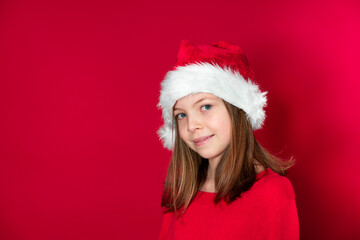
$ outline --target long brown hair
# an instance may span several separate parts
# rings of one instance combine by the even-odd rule
[[[241,193],[249,190],[256,180],[255,160],[265,169],[269,168],[281,175],[285,175],[287,171],[294,163],[294,158],[284,161],[271,154],[260,145],[254,137],[252,127],[246,116],[245,112],[229,103],[224,100],[224,103],[230,116],[232,124],[232,134],[230,144],[224,153],[216,169],[215,182],[215,186],[217,194],[214,200],[215,204],[223,200],[229,204],[239,197]],[[178,124],[174,117],[175,127],[175,142],[173,151],[163,188],[163,192],[161,204],[165,212],[171,212],[180,213],[179,216],[185,211],[205,182],[207,176],[208,164],[208,160],[203,158],[197,153],[188,147],[186,143],[180,138]]]

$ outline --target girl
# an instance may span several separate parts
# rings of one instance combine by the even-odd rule
[[[209,46],[195,46],[187,41],[182,41],[179,51],[176,64],[167,74],[161,85],[160,101],[158,106],[162,109],[164,124],[158,133],[165,147],[172,150],[172,155],[164,185],[161,205],[164,211],[163,220],[159,239],[182,239],[186,240],[197,239],[243,239],[284,239],[288,240],[299,239],[299,229],[294,190],[291,183],[284,175],[293,164],[293,160],[283,161],[270,154],[257,142],[252,131],[261,128],[265,118],[266,92],[261,92],[258,86],[252,82],[254,75],[243,52],[238,46],[222,41],[214,43]]]

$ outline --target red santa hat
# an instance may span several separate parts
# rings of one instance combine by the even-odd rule
[[[244,111],[254,130],[261,128],[265,118],[265,108],[267,100],[266,96],[267,92],[261,92],[257,84],[253,82],[254,75],[242,50],[237,46],[224,41],[216,42],[210,45],[195,46],[188,41],[183,40],[180,45],[175,66],[167,73],[161,84],[160,99],[158,107],[162,109],[162,116],[164,120],[164,125],[158,130],[158,134],[165,147],[171,150],[174,146],[175,132],[174,130],[173,107],[178,100],[188,95],[202,92],[211,93],[220,98],[243,110]]]

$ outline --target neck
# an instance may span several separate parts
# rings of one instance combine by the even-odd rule
[[[221,156],[218,156],[218,157],[211,159],[208,160],[209,164],[208,166],[207,177],[208,180],[214,180],[215,182],[215,175],[216,169],[218,165],[219,161],[220,163]]]
[[[208,164],[207,176],[206,180],[203,186],[202,187],[202,191],[209,192],[216,192],[215,183],[215,175],[217,166],[221,159],[221,157],[222,156],[211,159],[208,159],[209,165]],[[264,170],[264,168],[255,158],[254,160],[254,164],[255,170],[257,174]]]
[[[206,180],[203,186],[202,185],[202,190],[206,192],[214,192],[216,191],[215,184],[215,175],[217,166],[221,158],[221,156],[211,159],[208,159],[209,165],[208,164],[207,176]]]

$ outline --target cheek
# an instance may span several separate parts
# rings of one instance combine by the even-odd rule
[[[211,127],[215,130],[217,131],[218,135],[220,135],[222,139],[222,140],[227,142],[231,140],[232,124],[230,118],[225,117],[223,118],[217,118],[212,120],[214,121],[211,121]]]
[[[183,126],[183,124],[180,124],[178,125],[179,129],[179,134],[181,139],[186,142],[187,134],[186,128],[187,127]]]
[[[180,137],[188,147],[195,151],[194,147],[191,143],[189,139],[189,135],[186,129],[183,129],[179,128],[179,133]]]
[[[210,118],[208,122],[208,126],[211,126],[211,128],[220,130],[222,131],[229,130],[229,128],[231,125],[227,118],[221,118],[214,116],[216,117]]]
[[[224,122],[224,126],[226,126],[226,127],[225,131],[227,140],[230,142],[230,141],[232,134],[232,123],[230,119],[228,119]]]
[[[232,127],[231,122],[228,126],[226,135],[226,139],[228,142],[229,145],[231,140],[232,134]]]

